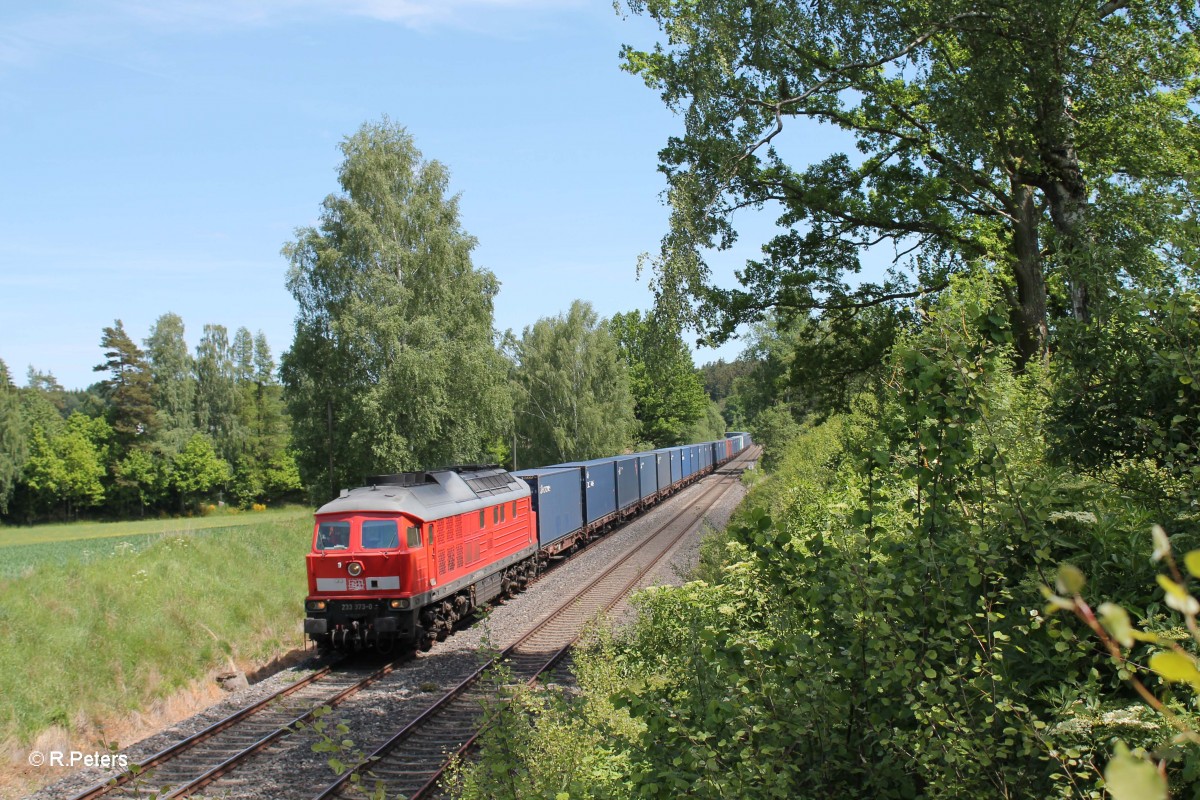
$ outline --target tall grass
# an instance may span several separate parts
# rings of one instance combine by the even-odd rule
[[[0,579],[0,720],[0,740],[26,745],[45,728],[59,726],[88,737],[99,725],[166,697],[223,664],[261,661],[302,642],[300,627],[305,590],[304,555],[309,546],[309,523],[292,514],[246,526],[162,535],[125,547],[106,543],[106,552],[87,559],[45,559],[27,564],[19,578]]]

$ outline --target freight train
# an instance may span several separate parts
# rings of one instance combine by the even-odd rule
[[[750,446],[750,435],[738,432],[717,441],[510,472],[495,466],[474,465],[370,477],[364,487],[348,490],[316,511],[311,552],[307,556],[308,591],[304,631],[320,648],[350,651],[373,647],[386,653],[396,646],[427,650],[451,631],[458,620],[492,600],[518,594],[546,565],[690,484]]]

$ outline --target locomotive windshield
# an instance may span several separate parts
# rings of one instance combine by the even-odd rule
[[[363,549],[399,549],[398,523],[394,520],[364,520],[361,526],[361,540]]]
[[[347,549],[349,545],[350,529],[350,522],[346,521],[338,522],[323,522],[319,524],[318,529],[315,549],[319,551]]]

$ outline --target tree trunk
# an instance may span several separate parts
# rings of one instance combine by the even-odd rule
[[[1048,332],[1046,291],[1038,231],[1038,212],[1034,199],[1035,188],[1013,180],[1013,194],[1015,223],[1012,230],[1013,274],[1016,287],[1015,294],[1008,294],[1019,369],[1032,359],[1042,360],[1046,357]]]
[[[1075,122],[1070,113],[1071,103],[1064,86],[1056,80],[1047,92],[1039,114],[1041,118],[1038,147],[1042,168],[1041,188],[1046,198],[1058,244],[1057,248],[1069,289],[1073,317],[1080,322],[1087,322],[1089,301],[1088,283],[1090,278],[1088,264],[1092,248],[1086,229],[1086,216],[1088,208],[1087,187],[1074,142]]]

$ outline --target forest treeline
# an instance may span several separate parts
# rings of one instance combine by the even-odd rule
[[[247,507],[300,496],[301,481],[290,446],[290,428],[273,355],[265,336],[240,327],[231,338],[223,325],[206,325],[194,352],[187,347],[183,319],[171,312],[158,317],[140,347],[118,320],[101,331],[98,371],[102,378],[85,389],[65,390],[52,375],[29,368],[25,386],[18,388],[3,361],[0,370],[0,511],[7,520],[73,519],[88,515],[115,518],[196,511],[201,502]]]
[[[402,408],[381,409],[373,431],[367,418],[334,429],[322,415],[296,423],[294,415],[313,407],[312,398],[290,397],[264,335],[239,328],[231,339],[223,326],[206,324],[194,353],[187,348],[183,319],[172,313],[161,315],[139,347],[118,321],[102,330],[103,379],[83,390],[65,390],[52,375],[30,367],[21,387],[0,360],[0,514],[8,521],[26,523],[43,519],[118,518],[195,512],[217,503],[240,507],[322,499],[337,487],[324,481],[331,456],[342,463],[338,478],[354,486],[372,470],[395,471],[486,459],[512,466],[515,445],[520,467],[587,458],[635,447],[663,446],[721,436],[726,424],[678,334],[663,338],[638,311],[601,320],[586,302],[577,301],[566,314],[537,321],[520,336],[483,337],[481,352],[496,370],[491,426],[470,448],[455,451],[444,441],[424,440],[422,452],[380,453],[384,427],[395,428],[405,420]],[[446,429],[479,425],[480,406],[454,403],[443,409]],[[344,452],[357,441],[370,453],[360,462]],[[453,361],[426,363],[426,370],[452,369]],[[407,440],[421,443],[421,431],[407,426]],[[296,429],[316,432],[312,439],[294,436]],[[422,361],[439,356],[426,351],[413,352]]]

